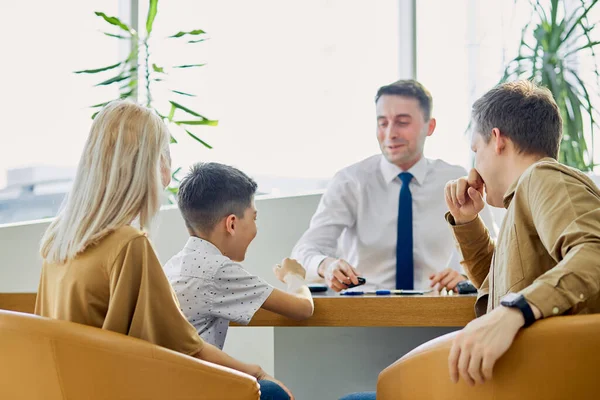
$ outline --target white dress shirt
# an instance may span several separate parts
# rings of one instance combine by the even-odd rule
[[[334,176],[322,198],[308,229],[296,245],[291,255],[307,268],[307,280],[320,280],[317,270],[320,263],[327,257],[342,258],[357,269],[368,283],[360,289],[394,289],[396,282],[396,249],[399,196],[402,183],[398,177],[402,170],[389,162],[381,155],[376,155],[343,169]],[[468,174],[464,168],[452,165],[440,160],[431,160],[423,158],[407,171],[414,176],[410,184],[413,208],[413,237],[414,289],[428,289],[430,284],[429,275],[450,267],[462,272],[459,256],[452,233],[444,217],[447,210],[444,194],[445,183]],[[496,235],[491,215],[487,206],[481,214],[491,234]]]
[[[218,248],[208,241],[195,237],[190,237],[183,250],[168,261],[165,265],[164,269],[169,281],[175,290],[182,312],[206,342],[223,349],[230,320],[246,326],[256,311],[260,308],[272,292],[274,288],[259,277],[251,275],[238,263],[234,262],[220,252]]]

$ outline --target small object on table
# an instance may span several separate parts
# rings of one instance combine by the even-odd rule
[[[476,293],[478,292],[476,287],[469,281],[465,280],[458,283],[456,287],[458,293],[461,294],[471,294]]]
[[[309,284],[308,287],[311,293],[314,293],[325,292],[328,290],[328,286],[325,284]]]
[[[354,284],[351,282],[348,284],[344,283],[347,287],[348,288],[353,288],[358,286],[363,285],[366,283],[366,279],[362,277],[357,277],[358,283],[359,284]]]

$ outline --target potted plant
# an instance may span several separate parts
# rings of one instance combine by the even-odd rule
[[[217,126],[218,121],[210,119],[186,105],[185,101],[196,96],[179,88],[169,87],[169,92],[173,97],[168,101],[169,109],[160,110],[155,107],[153,93],[156,85],[168,85],[168,76],[179,71],[200,68],[205,64],[166,65],[152,59],[151,44],[150,40],[155,20],[158,14],[158,0],[149,0],[148,12],[144,32],[138,32],[115,16],[109,16],[102,12],[95,12],[96,15],[114,27],[118,27],[118,34],[105,32],[104,34],[117,40],[123,40],[128,42],[130,51],[127,57],[119,62],[105,67],[76,71],[76,74],[110,74],[94,86],[118,85],[118,99],[129,99],[142,103],[151,108],[170,126],[171,136],[171,143],[177,143],[177,139],[173,136],[173,132],[186,134],[207,148],[212,148],[208,143],[200,138],[193,130],[199,126]],[[204,31],[200,29],[177,32],[165,39],[172,40],[187,41],[187,45],[194,46],[206,40]],[[179,167],[173,174],[175,187],[169,188],[172,194],[177,192],[178,180],[175,175],[180,171]],[[112,99],[92,106],[90,108],[98,109],[116,99]],[[93,119],[98,111],[92,114]]]
[[[579,71],[579,63],[583,56],[591,56],[595,60],[595,48],[600,42],[591,39],[596,26],[587,19],[590,12],[597,4],[598,0],[565,1],[551,0],[543,4],[538,0],[532,1],[533,19],[523,28],[518,54],[506,67],[500,83],[518,79],[528,79],[549,89],[552,93],[559,107],[563,120],[563,137],[558,161],[586,172],[592,172],[594,167],[594,135],[597,125],[598,111],[595,105],[595,97],[599,92],[598,75],[597,68],[594,69],[595,79],[585,79]]]

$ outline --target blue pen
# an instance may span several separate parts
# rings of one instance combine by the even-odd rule
[[[431,290],[427,290],[423,291],[417,290],[408,290],[398,289],[396,290],[386,290],[364,291],[351,291],[341,292],[340,295],[350,296],[365,295],[375,295],[379,296],[392,295],[422,295],[433,291]]]
[[[361,291],[348,291],[340,293],[340,295],[350,296],[365,295],[391,295],[393,291],[387,290],[378,290],[374,291],[365,291],[367,292]]]

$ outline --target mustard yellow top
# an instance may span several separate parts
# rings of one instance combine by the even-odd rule
[[[202,348],[203,342],[192,325],[187,320],[180,310],[179,303],[163,271],[159,261],[147,237],[141,232],[130,226],[125,226],[108,235],[66,264],[58,265],[44,262],[36,301],[35,314],[56,319],[66,320],[96,327],[139,338],[187,355],[195,354]]]

